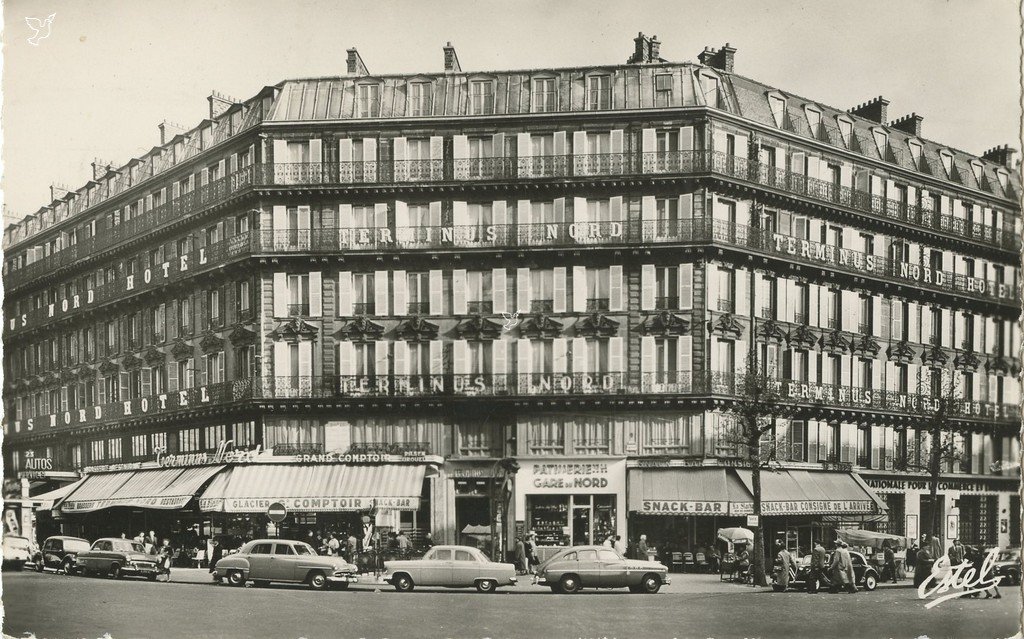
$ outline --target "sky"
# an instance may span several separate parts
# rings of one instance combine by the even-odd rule
[[[975,154],[1004,143],[1020,148],[1020,15],[1015,0],[785,1],[781,0],[632,3],[619,2],[479,0],[366,1],[180,0],[153,3],[134,0],[6,0],[3,11],[2,186],[4,208],[19,218],[49,203],[50,183],[78,189],[91,177],[90,162],[99,159],[119,166],[159,144],[158,124],[166,119],[192,128],[209,113],[206,98],[213,89],[241,100],[286,78],[345,74],[346,48],[357,47],[371,73],[437,72],[443,69],[442,45],[451,40],[465,71],[624,63],[639,31],[660,37],[662,58],[693,62],[705,46],[737,48],[735,72],[827,105],[847,109],[882,94],[889,101],[890,120],[914,111],[924,117],[923,136]],[[55,12],[50,36],[31,46],[25,17],[43,18]]]

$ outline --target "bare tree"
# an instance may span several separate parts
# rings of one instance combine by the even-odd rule
[[[736,375],[733,393],[735,398],[723,412],[734,420],[734,426],[726,440],[740,447],[751,470],[751,485],[753,496],[753,514],[757,516],[758,526],[752,526],[754,535],[753,580],[756,585],[766,586],[763,528],[761,524],[762,505],[761,470],[775,462],[780,442],[774,435],[775,419],[788,415],[792,410],[782,394],[780,381],[762,368],[753,339],[746,360],[746,369]]]
[[[944,538],[939,520],[939,510],[937,506],[937,493],[940,476],[944,469],[962,462],[964,457],[962,447],[955,436],[953,418],[960,413],[961,394],[956,372],[952,371],[945,380],[939,380],[937,398],[932,392],[933,384],[920,380],[918,387],[920,395],[931,396],[928,408],[921,406],[927,420],[927,426],[924,430],[929,436],[928,446],[917,450],[916,456],[911,454],[909,447],[894,459],[894,467],[899,470],[924,472],[928,476],[930,515],[928,522],[923,522],[923,532],[940,539]]]

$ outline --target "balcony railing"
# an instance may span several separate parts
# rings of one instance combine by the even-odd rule
[[[711,151],[660,152],[494,158],[456,161],[457,171],[451,176],[445,175],[442,160],[423,160],[285,163],[250,165],[143,213],[128,221],[7,274],[7,287],[12,290],[36,278],[79,263],[84,258],[91,258],[142,234],[157,232],[186,216],[220,204],[247,189],[256,186],[393,184],[442,181],[450,179],[521,179],[642,174],[711,174],[750,183],[874,216],[880,216],[947,236],[951,234],[1011,251],[1019,249],[1020,240],[1011,232],[978,223],[968,222],[921,207],[907,204],[744,158]],[[295,245],[302,245],[302,232],[295,234]],[[530,234],[529,239],[543,240],[544,233]]]
[[[675,296],[660,296],[655,298],[655,310],[674,310],[679,308],[679,298]]]
[[[288,317],[298,317],[309,316],[310,312],[310,305],[307,301],[302,303],[289,303],[287,307]]]

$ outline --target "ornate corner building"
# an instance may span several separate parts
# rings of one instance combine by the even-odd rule
[[[661,60],[657,40],[640,36],[626,65],[466,73],[449,44],[443,73],[373,76],[353,48],[343,77],[285,80],[242,102],[213,94],[209,118],[188,131],[161,125],[161,145],[120,167],[94,165],[93,179],[4,230],[5,466],[9,479],[23,478],[19,503],[58,515],[52,525],[86,534],[114,533],[139,526],[261,532],[268,502],[288,500],[291,531],[346,527],[369,512],[377,523],[452,542],[480,540],[498,518],[506,535],[534,529],[545,547],[647,533],[653,545],[691,547],[712,542],[716,526],[741,525],[751,508],[750,479],[728,417],[752,347],[794,408],[775,424],[776,460],[765,474],[765,526],[801,549],[833,527],[854,526],[917,537],[938,507],[943,536],[1005,547],[1019,539],[1020,180],[1011,149],[998,147],[979,157],[924,139],[917,114],[890,121],[881,97],[844,112],[735,74],[735,48],[705,49],[694,64]],[[931,504],[924,473],[937,397],[957,388],[948,426],[957,455],[945,462],[937,501]],[[138,478],[155,467],[168,474],[159,488]],[[58,496],[32,497],[82,474]],[[513,480],[504,479],[508,457],[520,465]]]

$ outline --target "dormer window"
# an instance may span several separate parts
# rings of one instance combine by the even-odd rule
[[[1004,191],[1007,187],[1008,181],[1008,174],[1005,170],[997,169],[996,174],[999,182]]]
[[[672,75],[665,73],[654,75],[655,85],[655,107],[666,107],[671,105],[672,99]]]
[[[811,136],[815,138],[819,138],[821,133],[821,112],[814,108],[806,107],[805,112]]]
[[[837,122],[844,145],[848,148],[851,146],[853,122],[852,120],[844,117],[837,117]]]
[[[953,169],[953,156],[951,152],[943,150],[944,151],[940,151],[940,156],[942,165],[947,177],[952,177]]]
[[[606,110],[611,108],[611,77],[607,75],[596,75],[588,78],[588,110]]]
[[[920,167],[921,163],[922,148],[922,144],[915,140],[908,140],[908,144],[915,167]]]
[[[471,114],[476,115],[486,115],[493,114],[494,110],[494,83],[490,80],[475,80],[470,83],[470,96],[471,100],[470,104]]]
[[[356,116],[361,118],[378,117],[380,105],[380,87],[376,84],[362,84],[357,87],[358,92],[356,110]]]
[[[877,127],[872,129],[872,134],[878,151],[881,158],[886,159],[887,157],[888,143],[888,133],[883,129]]]
[[[533,80],[531,100],[532,112],[554,112],[557,108],[557,99],[556,78],[537,78]]]
[[[707,73],[702,73],[698,75],[699,81],[706,105],[711,107],[720,108],[722,103],[720,89],[720,83],[718,77]]]
[[[410,116],[428,116],[432,114],[431,109],[431,84],[427,82],[417,82],[409,84],[409,112]]]
[[[971,167],[975,177],[978,184],[982,184],[983,170],[983,166],[981,162],[972,159],[971,163]]]
[[[783,127],[785,121],[786,109],[786,102],[785,98],[777,94],[769,94],[768,99],[771,110],[777,126],[781,128]]]

